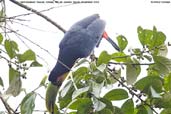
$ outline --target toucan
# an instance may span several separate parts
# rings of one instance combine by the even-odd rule
[[[104,38],[111,43],[114,48],[118,51],[120,51],[120,50],[117,44],[110,38],[105,30],[105,21],[99,18],[101,17],[97,14],[93,14],[93,15],[87,17],[77,22],[73,25],[71,27],[64,35],[64,36],[59,45],[59,53],[57,62],[55,66],[52,71],[51,71],[49,76],[48,79],[50,82],[47,88],[46,95],[46,106],[48,111],[52,113],[54,113],[55,108],[55,104],[57,93],[63,81],[65,80],[66,76],[66,75],[70,70],[78,58],[83,58],[87,57],[91,54],[94,49],[94,48],[98,46],[102,38]]]

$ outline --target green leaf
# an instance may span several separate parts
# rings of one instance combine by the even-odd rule
[[[164,33],[159,31],[158,32],[156,28],[154,25],[153,30],[143,29],[142,27],[138,27],[138,36],[140,41],[143,46],[145,46],[146,44],[147,47],[153,55],[158,55],[159,51],[159,47],[163,45],[166,39],[166,37]]]
[[[15,97],[19,95],[21,91],[22,83],[22,82],[20,78],[21,77],[16,77],[18,78],[13,79],[6,92],[6,94],[10,94],[14,96]]]
[[[138,107],[138,111],[137,114],[148,114],[148,112],[146,108],[142,105]]]
[[[81,88],[74,91],[72,95],[72,99],[74,99],[83,93],[87,92],[88,91],[90,87],[83,87],[85,88]]]
[[[137,30],[138,36],[140,43],[144,46],[145,45],[145,41],[143,40],[146,40],[142,37],[144,37],[144,32],[142,27],[140,26],[138,26]]]
[[[42,67],[43,65],[36,61],[33,61],[30,65],[30,67]]]
[[[93,98],[93,105],[95,106],[93,106],[96,111],[100,111],[104,109],[106,106],[107,105],[94,97]]]
[[[114,114],[111,110],[104,108],[103,110],[98,112],[98,114]],[[118,114],[118,113],[117,112],[117,114]]]
[[[124,111],[124,114],[134,114],[134,103],[132,99],[128,99],[122,106],[121,109],[123,113]]]
[[[159,72],[161,76],[163,76],[168,75],[171,71],[171,60],[165,57],[161,56],[153,56],[153,58],[155,63],[153,67],[155,70]]]
[[[166,108],[165,110],[164,108],[160,114],[171,114],[171,108]]]
[[[69,114],[77,114],[74,110],[73,112],[69,112]]]
[[[10,43],[13,49],[18,52],[19,51],[18,44],[14,41],[10,41]]]
[[[158,93],[161,93],[162,92],[162,88],[163,86],[162,85],[163,83],[161,78],[157,76],[147,76],[143,78],[136,82],[134,86],[136,86],[134,87],[140,90],[145,93],[150,94],[151,94],[150,90],[151,92],[150,87],[152,86],[154,90]]]
[[[62,109],[66,107],[66,105],[67,107],[69,103],[72,102],[72,95],[74,91],[74,89],[72,85],[71,87],[67,93],[64,97],[61,97],[61,95],[59,95],[59,101],[60,109]],[[60,94],[61,94],[61,93],[60,92]]]
[[[80,76],[84,75],[88,73],[88,68],[86,67],[81,67],[77,69],[73,74],[74,77],[79,76]]]
[[[133,51],[135,55],[140,55],[142,53],[140,48],[135,48],[131,50]]]
[[[114,60],[118,62],[126,62],[130,57],[131,56],[127,56],[125,53],[121,52],[115,52],[117,53],[113,53],[111,56],[112,60]]]
[[[146,109],[148,113],[149,114],[153,114],[153,110],[149,107],[146,107]]]
[[[45,85],[47,78],[47,76],[44,76],[39,85],[40,86],[46,86],[46,83]]]
[[[3,37],[1,33],[0,35],[0,45],[2,43],[3,39]]]
[[[144,57],[144,56],[142,52],[144,52],[139,48],[135,48],[131,50],[133,51],[132,55],[135,55],[138,60],[142,59],[143,61]]]
[[[21,103],[20,110],[21,110],[21,114],[32,114],[33,111],[35,107],[35,103],[36,95],[34,92],[30,92],[32,93],[27,94],[24,98]]]
[[[131,65],[134,64],[139,64],[138,60],[134,59],[133,60],[129,62],[126,66],[126,82],[131,85],[132,84],[137,80],[137,78],[139,75],[141,71],[141,69],[140,65]]]
[[[77,99],[76,100],[76,101],[72,103],[69,107],[69,108],[73,110],[77,110],[77,114],[89,114],[90,111],[91,113],[92,108],[92,104],[93,106],[91,99],[89,98],[79,98]]]
[[[61,91],[60,95],[61,97],[65,97],[65,96],[71,88],[72,85],[73,87],[73,84],[71,80],[67,80],[66,84],[65,85]]]
[[[88,63],[91,64],[89,66],[89,70],[92,71],[97,70],[97,63],[93,62]]]
[[[100,98],[102,99],[98,99],[106,105],[105,109],[108,109],[112,112],[114,112],[114,110],[112,102],[104,98]],[[104,110],[103,108],[102,112],[103,110]],[[104,113],[100,113],[102,114]],[[100,112],[101,112],[101,111],[100,110]]]
[[[59,111],[59,110],[56,104],[55,103],[54,108],[53,114],[61,114]]]
[[[127,39],[125,39],[127,38],[122,35],[119,35],[117,38],[118,44],[121,51],[123,51],[126,47],[128,43]]]
[[[149,40],[153,41],[149,43],[152,44],[149,46],[153,47],[151,48],[159,46],[163,44],[164,44],[164,42],[166,39],[166,37],[164,33],[159,31],[158,32],[155,26],[153,28],[153,37]]]
[[[89,98],[86,99],[78,105],[77,112],[77,114],[90,114],[88,113],[92,112],[93,108],[92,107],[92,103],[91,99],[87,99]]]
[[[111,57],[107,52],[108,51],[103,51],[100,55],[97,62],[97,66],[101,65],[102,64],[106,64],[110,61]]]
[[[100,83],[101,84],[94,82],[92,82],[92,92],[91,92],[95,97],[100,98],[100,94],[102,89],[104,85],[104,82]]]
[[[150,87],[151,93],[152,98],[161,98],[160,94],[156,92],[153,88],[154,87]]]
[[[161,45],[158,49],[158,51],[157,56],[161,56],[166,57],[168,53],[168,49],[166,45],[162,44],[164,45]]]
[[[143,46],[148,44],[149,41],[153,34],[153,32],[151,30],[143,29],[140,25],[137,29],[138,37],[140,42]]]
[[[164,87],[166,91],[170,91],[171,93],[171,72],[170,74],[164,77]]]
[[[152,76],[160,76],[158,71],[154,68],[154,64],[153,64],[149,65],[149,67],[147,69],[147,75]]]
[[[4,25],[3,24],[6,20],[5,15],[6,17],[5,10],[4,9],[6,8],[1,8],[0,15],[1,19],[0,17],[0,25]]]
[[[20,61],[21,63],[26,61],[30,61],[34,60],[35,61],[36,60],[36,56],[34,52],[33,51],[29,49],[29,50],[26,51],[22,54],[18,54],[19,63]]]
[[[21,91],[22,83],[21,79],[20,78],[19,72],[16,70],[12,68],[10,68],[9,71],[9,86],[6,92],[6,94],[10,94],[14,96],[14,97],[18,96]]]
[[[17,79],[20,75],[19,71],[18,71],[11,67],[10,69],[9,67],[9,84],[11,84],[13,80],[15,80],[16,77]]]
[[[157,54],[158,53],[158,49],[156,47],[160,46],[160,45],[164,44],[164,42],[166,39],[166,37],[164,33],[159,31],[157,31],[156,27],[153,27],[153,30],[143,29],[142,27],[138,27],[137,32],[138,30],[138,36],[140,41],[143,46],[146,45],[150,50],[153,49],[155,50],[152,50],[153,54]]]
[[[97,67],[97,68],[100,72],[104,72],[106,68],[106,64],[102,64]]]
[[[103,73],[98,70],[94,70],[96,71],[92,72],[93,78],[95,79],[96,83],[102,83],[105,79],[105,72],[103,72]]]
[[[160,108],[171,108],[171,94],[170,93],[166,93],[161,97],[163,98],[157,99],[156,99],[154,103],[155,105],[155,107]]]
[[[123,89],[114,89],[110,91],[104,95],[104,98],[111,101],[114,100],[122,100],[128,98],[128,94],[127,91],[126,91]]]
[[[69,103],[69,107],[68,105],[69,109],[73,110],[77,110],[77,109],[80,103],[81,105],[82,101],[83,103],[85,99],[86,100],[90,98],[78,98],[73,100],[72,101],[70,105]]]
[[[13,41],[7,40],[5,40],[5,44],[4,47],[5,45],[5,50],[6,50],[8,55],[11,59],[15,57],[16,55],[16,51],[19,51],[17,43]]]
[[[123,113],[121,109],[115,106],[114,107],[114,114],[126,114],[124,113]]]
[[[3,88],[4,86],[4,84],[2,78],[0,76],[0,84]]]

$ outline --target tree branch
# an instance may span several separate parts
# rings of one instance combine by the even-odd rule
[[[134,66],[139,65],[152,65],[156,63],[121,63],[113,62],[109,62],[109,64],[122,65],[136,65]]]
[[[52,20],[48,17],[38,11],[23,4],[15,0],[10,0],[10,1],[19,6],[23,8],[36,14],[43,18],[47,21],[49,22],[60,30],[64,33],[67,31],[58,24]]]
[[[15,114],[15,112],[4,99],[2,96],[1,92],[0,94],[0,99],[4,105],[8,113],[9,114]]]
[[[136,94],[133,89],[132,89],[125,84],[124,85],[124,81],[120,80],[117,78],[116,78],[114,74],[109,70],[110,71],[108,71],[113,78],[114,79],[119,82],[119,84],[123,85],[121,86],[127,89],[130,93],[131,94],[134,96],[136,96],[143,104],[144,102],[144,105],[148,106],[155,114],[159,114],[152,106],[142,99],[140,94]]]

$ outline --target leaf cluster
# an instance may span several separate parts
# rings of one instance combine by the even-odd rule
[[[0,36],[0,47],[1,45],[0,52],[0,60],[1,58],[4,62],[5,60],[7,64],[6,64],[9,69],[8,75],[9,77],[9,85],[8,87],[3,94],[0,94],[1,100],[2,98],[8,111],[8,113],[11,113],[11,111],[14,113],[11,108],[9,108],[5,101],[5,97],[4,99],[3,96],[12,96],[16,97],[17,96],[24,90],[22,87],[22,80],[27,78],[27,72],[30,68],[35,67],[40,67],[42,66],[37,60],[35,52],[33,50],[29,49],[22,53],[21,53],[18,45],[17,42],[14,41],[10,39],[5,39],[1,33]],[[24,114],[30,114],[33,112],[36,95],[34,92],[31,92],[24,97],[22,102],[21,103],[21,113]],[[2,87],[6,86],[4,83],[3,76],[0,76],[0,86]],[[40,86],[44,86],[45,84],[46,79],[45,79],[41,82]],[[2,64],[1,66],[3,66]]]
[[[125,36],[121,35],[117,37],[118,44],[121,50],[120,52],[115,52],[110,54],[106,51],[101,52],[100,56],[90,62],[90,61],[86,59],[82,59],[77,63],[75,70],[70,73],[69,77],[63,88],[59,93],[59,97],[57,101],[59,105],[58,109],[61,114],[66,112],[70,114],[143,114],[158,114],[158,110],[162,110],[160,114],[168,114],[171,107],[170,102],[171,94],[171,59],[167,58],[167,45],[165,45],[166,36],[163,32],[157,31],[156,27],[153,28],[153,30],[147,29],[143,29],[142,27],[138,27],[137,32],[139,41],[143,48],[138,48],[130,49],[126,54],[126,50],[128,43],[128,41]],[[119,107],[114,101],[125,102]],[[146,72],[140,72],[146,67]],[[109,90],[105,88],[113,87]]]

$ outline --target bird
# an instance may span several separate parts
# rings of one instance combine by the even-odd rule
[[[70,71],[72,67],[78,58],[85,58],[89,56],[91,54],[95,47],[98,47],[102,39],[103,38],[104,38],[111,43],[112,46],[118,51],[120,51],[120,49],[118,45],[110,38],[105,30],[105,25],[106,25],[105,21],[100,18],[99,14],[95,14],[91,15],[82,19],[71,26],[69,30],[64,34],[64,36],[59,45],[59,53],[57,62],[55,66],[50,73],[48,79],[50,82],[47,88],[46,95],[46,106],[48,111],[52,113],[53,112],[54,112],[57,93],[62,83],[65,79],[66,78],[66,74]]]

